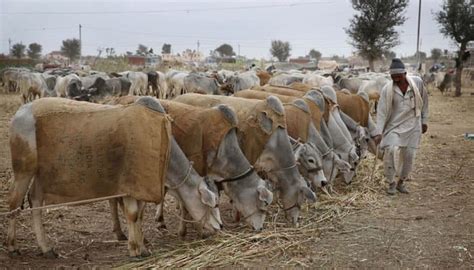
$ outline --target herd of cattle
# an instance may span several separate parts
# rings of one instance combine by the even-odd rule
[[[388,74],[370,73],[355,75],[343,73],[250,70],[243,72],[219,71],[204,73],[170,70],[166,74],[156,71],[146,73],[130,71],[110,74],[98,72],[74,72],[67,70],[55,70],[38,74],[20,69],[5,69],[0,74],[5,91],[20,91],[24,102],[13,118],[10,129],[10,143],[14,176],[9,203],[11,212],[20,208],[27,193],[32,207],[127,193],[127,197],[110,199],[114,231],[119,239],[125,240],[118,217],[118,204],[122,208],[127,220],[130,256],[148,256],[141,227],[145,202],[157,202],[157,221],[163,223],[163,194],[149,193],[155,189],[129,178],[142,178],[171,193],[179,203],[181,212],[179,234],[185,235],[187,222],[195,223],[201,233],[215,232],[222,228],[222,220],[218,209],[219,191],[223,190],[229,198],[236,213],[235,218],[244,221],[256,231],[262,231],[268,206],[277,200],[273,195],[278,195],[279,205],[291,223],[297,224],[304,201],[315,202],[317,190],[330,188],[337,177],[349,184],[356,175],[357,167],[369,151],[375,154],[375,145],[371,138],[375,129],[369,104],[378,99],[381,89],[389,80]],[[41,251],[48,256],[56,256],[46,237],[42,223],[40,210],[33,210],[33,225]],[[12,216],[9,224],[7,244],[11,254],[18,253],[15,230],[16,218]]]

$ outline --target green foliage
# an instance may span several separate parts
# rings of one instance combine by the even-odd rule
[[[143,55],[143,56],[147,54],[148,52],[148,47],[142,44],[140,44],[139,43],[138,48],[136,52],[137,55]]]
[[[105,49],[107,57],[110,58],[116,55],[114,54],[116,53],[114,48],[110,47],[109,47]]]
[[[352,6],[358,12],[350,21],[350,27],[345,29],[351,40],[350,44],[357,50],[360,55],[368,60],[373,71],[373,62],[381,57],[383,53],[400,44],[398,32],[394,28],[403,24],[406,19],[404,15],[405,10],[408,4],[408,0],[352,0]]]
[[[474,40],[474,15],[471,6],[472,1],[466,0],[444,0],[441,6],[441,10],[435,13],[435,18],[440,26],[440,31],[445,37],[450,38],[457,42],[459,45],[458,55],[456,59],[456,74],[455,81],[456,89],[455,96],[461,96],[461,77],[463,66],[463,62],[467,60],[466,53],[467,43]]]
[[[435,18],[440,26],[440,31],[445,37],[450,38],[454,40],[458,43],[466,43],[470,41],[474,40],[474,14],[472,14],[471,4],[469,0],[444,0],[441,6],[441,10],[435,13]]]
[[[290,55],[291,48],[290,43],[286,41],[276,40],[272,40],[271,43],[271,47],[270,52],[272,56],[277,58],[279,62],[283,62],[287,60]]]
[[[230,57],[236,55],[234,51],[233,52],[233,47],[231,45],[224,43],[214,50],[219,54],[220,57]]]
[[[383,55],[384,56],[386,60],[390,60],[390,61],[394,58],[396,58],[396,53],[393,51],[385,51]]]
[[[32,59],[39,59],[41,55],[42,47],[40,44],[36,43],[33,43],[29,44],[27,52],[28,56]]]
[[[77,39],[67,39],[62,41],[61,51],[63,55],[67,57],[72,61],[74,61],[80,57],[81,51],[81,45],[79,40]]]
[[[19,59],[25,56],[25,52],[26,46],[21,43],[17,43],[13,45],[10,52],[13,56]]]
[[[162,52],[160,53],[165,54],[170,54],[171,52],[171,44],[164,43],[162,47]]]
[[[441,58],[442,54],[443,53],[441,49],[437,48],[433,48],[431,51],[431,59],[435,62],[436,62]]]
[[[314,49],[311,49],[309,53],[309,56],[312,58],[317,60],[318,61],[320,60],[322,55],[321,52],[318,51]]]

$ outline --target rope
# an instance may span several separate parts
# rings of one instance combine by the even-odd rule
[[[3,213],[0,213],[0,216],[7,216],[8,218],[12,218],[16,217],[22,213],[20,212],[27,212],[36,210],[40,210],[68,206],[72,205],[89,203],[94,202],[106,200],[116,198],[122,197],[129,196],[128,194],[120,194],[118,195],[114,195],[103,197],[84,200],[71,202],[56,204],[49,205],[38,207],[23,209],[19,207],[11,211]]]
[[[169,186],[168,188],[173,190],[177,190],[180,187],[186,182],[190,175],[193,167],[193,163],[191,160],[189,163],[189,167],[187,172],[185,176],[181,182],[175,186],[173,187]]]

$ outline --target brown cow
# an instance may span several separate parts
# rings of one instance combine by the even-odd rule
[[[10,130],[10,142],[14,180],[11,184],[9,202],[10,210],[16,210],[21,206],[24,198],[28,191],[32,207],[36,208],[45,205],[72,202],[114,195],[128,194],[124,199],[124,210],[129,229],[129,254],[133,257],[150,255],[143,242],[142,222],[145,202],[161,202],[163,198],[165,173],[170,156],[171,136],[171,124],[159,103],[144,97],[128,107],[101,105],[58,98],[44,98],[22,106],[12,119]],[[33,210],[33,226],[40,248],[46,257],[57,257],[47,239],[39,210]],[[11,217],[9,225],[7,242],[9,253],[18,254],[18,247],[16,241],[16,217]]]
[[[264,85],[268,84],[268,83],[272,76],[271,75],[271,74],[266,71],[264,71],[260,70],[256,72],[256,75],[259,77],[260,81],[260,86],[264,86]]]

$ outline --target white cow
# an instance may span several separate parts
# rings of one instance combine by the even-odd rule
[[[184,78],[189,74],[186,72],[174,70],[171,70],[166,73],[166,81],[168,86],[168,90],[166,96],[168,98],[172,98],[182,94],[184,94],[185,89],[184,86]]]
[[[81,82],[80,77],[75,74],[69,74],[69,75],[62,77],[57,77],[56,82],[56,84],[54,88],[54,92],[55,92],[57,97],[68,97],[72,95],[69,91],[68,87],[73,80],[77,80],[77,81]]]

